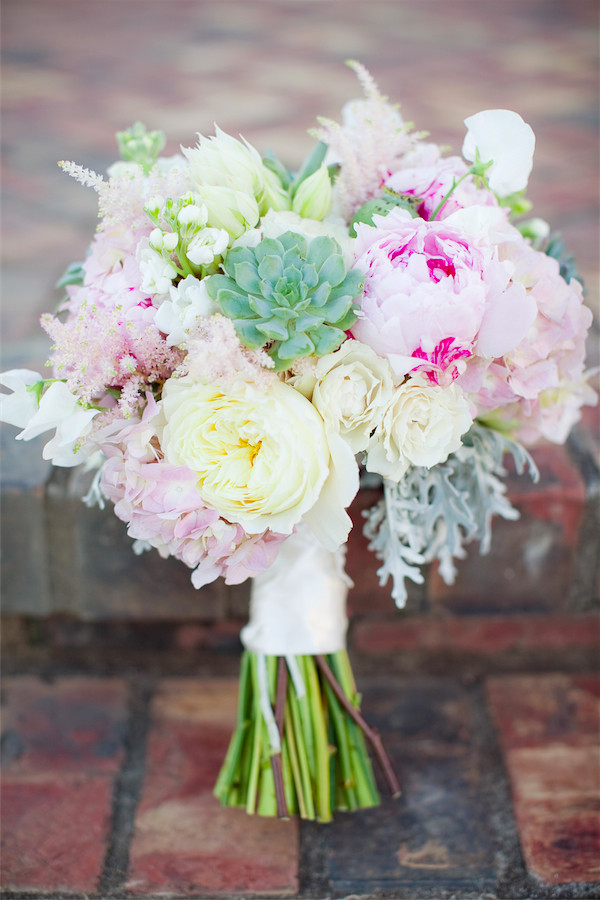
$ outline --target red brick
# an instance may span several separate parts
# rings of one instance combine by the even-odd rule
[[[551,674],[539,676],[513,676],[491,679],[487,685],[488,697],[497,722],[512,789],[515,813],[527,870],[549,885],[578,881],[591,882],[600,880],[600,756],[598,750],[600,676],[583,677]]]
[[[574,798],[562,798],[517,802],[516,807],[522,847],[529,871],[547,884],[556,884],[582,881],[593,882],[600,881],[600,804],[597,799],[578,796]]]
[[[3,827],[2,854],[3,864],[2,885],[4,889],[21,890],[57,890],[84,892],[95,890],[101,873],[111,812],[112,780],[104,775],[91,776],[83,774],[70,777],[63,774],[53,777],[49,774],[17,777],[5,776],[2,787],[2,811]]]
[[[459,651],[483,654],[545,648],[563,649],[569,647],[593,648],[597,646],[600,629],[600,620],[594,614],[568,617],[519,616],[515,617],[459,616],[435,619],[419,616],[374,619],[356,622],[352,628],[352,645],[361,651],[380,653],[402,651]]]
[[[552,445],[543,445],[531,451],[540,472],[540,480],[535,484],[527,475],[511,476],[509,480],[509,499],[524,512],[529,512],[534,519],[561,523],[565,541],[569,546],[573,546],[577,536],[585,501],[585,485],[581,474],[564,446]]]
[[[116,680],[62,679],[47,685],[34,677],[5,678],[4,689],[6,709],[3,719],[3,770],[2,793],[3,841],[3,887],[18,890],[39,890],[91,891],[96,889],[106,851],[114,782],[123,758],[122,737],[126,716],[124,683]]]
[[[97,772],[115,773],[119,769],[122,759],[122,735],[125,715],[126,687],[122,681],[107,679],[61,678],[49,684],[28,676],[6,679],[4,686],[6,708],[3,715],[3,732],[11,736],[11,745],[18,741],[21,750],[5,769],[5,774],[13,775],[36,772],[42,774],[58,773]]]
[[[504,676],[490,679],[487,684],[487,695],[500,731],[502,743],[505,750],[545,746],[546,742],[555,742],[580,744],[584,740],[590,744],[596,741],[600,732],[600,716],[599,703],[600,677],[593,675],[586,676],[562,674]]]
[[[146,781],[137,815],[127,889],[142,896],[155,891],[186,894],[203,891],[220,894],[245,891],[267,894],[293,894],[297,891],[298,840],[296,823],[247,816],[243,811],[222,808],[212,794],[212,789],[225,754],[235,720],[237,681],[230,679],[191,680],[173,679],[162,683],[153,707],[152,727],[149,739]]]

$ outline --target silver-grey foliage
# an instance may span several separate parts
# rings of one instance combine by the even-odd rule
[[[385,585],[391,576],[393,583],[392,595],[398,607],[404,607],[407,597],[405,578],[420,584],[424,581],[420,566],[438,559],[440,573],[447,584],[453,583],[456,573],[454,560],[466,557],[464,545],[478,540],[482,555],[490,550],[492,516],[497,515],[510,520],[518,519],[519,515],[506,496],[506,486],[503,480],[507,473],[502,464],[505,452],[511,454],[519,475],[528,467],[532,480],[537,481],[539,474],[532,457],[522,446],[497,431],[475,423],[463,440],[463,446],[444,463],[431,468],[411,467],[399,484],[384,481],[384,498],[367,512],[364,533],[370,542],[369,547],[383,563],[378,572],[380,584]]]

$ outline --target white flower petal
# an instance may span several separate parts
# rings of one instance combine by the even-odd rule
[[[482,162],[494,161],[487,173],[491,189],[501,197],[520,191],[525,189],[532,168],[535,145],[535,135],[530,126],[516,113],[509,110],[498,109],[482,111],[464,120],[467,127],[467,131],[462,150],[464,158],[472,162],[476,159],[476,150]]]

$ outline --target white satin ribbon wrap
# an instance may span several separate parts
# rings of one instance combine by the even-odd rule
[[[251,592],[249,624],[241,631],[241,639],[245,648],[251,652],[278,656],[309,655],[334,653],[345,648],[347,627],[346,602],[348,587],[353,584],[344,571],[345,546],[334,552],[327,551],[305,526],[301,526],[280,548],[277,558],[270,568],[253,579]]]

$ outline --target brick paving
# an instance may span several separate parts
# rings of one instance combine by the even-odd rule
[[[588,410],[566,448],[542,447],[534,452],[543,475],[539,485],[511,477],[510,496],[522,513],[518,523],[496,523],[491,555],[469,554],[450,589],[431,571],[424,586],[412,586],[406,612],[396,612],[357,527],[352,534],[348,564],[352,577],[350,646],[367,716],[380,729],[403,782],[403,797],[357,815],[339,815],[330,826],[259,819],[219,808],[210,791],[233,722],[240,628],[246,614],[247,592],[217,584],[199,593],[192,590],[184,566],[154,557],[134,558],[116,516],[82,507],[78,474],[48,471],[37,444],[15,446],[12,429],[0,429],[3,477],[4,657],[2,889],[10,900],[25,897],[380,897],[482,899],[600,897],[598,713],[600,424],[596,410]],[[417,128],[430,129],[433,139],[461,147],[463,117],[485,107],[516,108],[535,129],[538,147],[528,196],[576,254],[596,319],[589,359],[598,364],[597,9],[592,0],[453,0],[368,0],[264,0],[254,3],[226,0],[131,0],[101,4],[86,0],[5,0],[3,7],[3,368],[42,365],[49,345],[37,326],[39,314],[55,306],[54,282],[67,263],[83,254],[95,227],[95,198],[58,171],[55,161],[67,157],[102,171],[114,158],[113,133],[139,118],[168,132],[170,153],[218,124],[297,165],[312,143],[306,132],[318,114],[335,117],[357,87],[343,60],[358,57]],[[356,522],[377,493],[365,489],[354,504]]]

